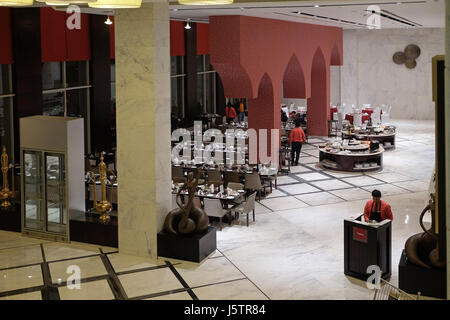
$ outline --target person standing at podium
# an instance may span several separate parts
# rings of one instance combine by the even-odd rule
[[[378,190],[372,190],[372,199],[367,202],[364,209],[364,218],[366,222],[370,221],[374,221],[381,222],[386,219],[393,220],[393,216],[390,205],[381,199],[381,192]]]

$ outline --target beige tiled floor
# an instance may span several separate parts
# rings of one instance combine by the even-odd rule
[[[58,288],[59,293],[61,300],[110,300],[114,299],[114,295],[107,281],[108,280],[98,280],[100,281],[95,281],[83,283],[80,283],[80,288],[78,289],[76,288],[70,289],[64,286]]]
[[[231,226],[225,225],[222,231],[217,233],[217,251],[201,264],[188,263],[167,259],[177,264],[173,267],[199,299],[372,299],[373,291],[367,289],[364,282],[345,276],[343,272],[343,219],[360,215],[365,203],[370,197],[370,191],[375,187],[381,190],[384,200],[391,204],[394,215],[392,239],[392,285],[398,285],[398,262],[406,240],[411,235],[421,231],[417,219],[427,200],[428,183],[434,164],[434,146],[426,143],[432,140],[434,131],[433,122],[421,123],[404,121],[397,123],[399,136],[404,138],[397,149],[384,154],[384,171],[367,174],[334,172],[317,167],[317,146],[305,145],[302,151],[310,151],[301,158],[315,162],[291,168],[292,176],[281,179],[293,184],[280,185],[278,191],[256,204],[256,220],[247,227],[241,223],[236,223]],[[23,237],[16,233],[0,231],[0,268],[38,263],[34,266],[0,270],[0,293],[8,291],[44,285],[40,249],[42,242],[52,278],[67,280],[67,265],[81,265],[82,277],[93,276],[100,277],[89,283],[81,283],[81,288],[72,290],[62,286],[58,287],[60,299],[114,299],[113,290],[107,280],[118,282],[130,299],[141,296],[150,299],[192,299],[174,272],[168,267],[157,268],[165,263],[166,258],[156,260],[132,257],[118,253],[111,253],[107,256],[118,277],[113,279],[98,256],[91,258],[80,258],[100,254],[99,246],[76,243],[65,244],[49,242]],[[22,293],[0,299],[41,299],[41,291]],[[103,252],[115,252],[116,248],[102,248]],[[323,181],[314,180],[322,175],[328,179]],[[355,182],[359,187],[355,187],[342,181]],[[311,175],[304,175],[308,181],[301,180],[303,172]],[[418,138],[423,144],[408,140]],[[371,185],[375,179],[379,184]]]
[[[118,276],[128,297],[130,298],[162,292],[183,288],[183,286],[169,268],[161,268],[163,269],[158,269],[134,273],[122,275]]]

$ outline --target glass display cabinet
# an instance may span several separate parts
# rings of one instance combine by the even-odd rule
[[[70,212],[73,210],[85,212],[84,193],[84,154],[83,119],[62,117],[36,116],[21,119],[21,141],[22,213],[22,234],[51,240],[70,241]]]

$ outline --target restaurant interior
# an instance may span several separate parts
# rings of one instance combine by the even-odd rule
[[[232,0],[206,4],[198,0],[115,0],[67,1],[0,0],[0,131],[2,175],[0,197],[0,300],[292,300],[449,299],[448,253],[449,164],[449,74],[445,67],[450,39],[450,6],[445,0],[363,1],[348,0],[298,1]],[[394,219],[364,219],[365,205],[378,192],[391,209]],[[67,269],[75,264],[81,269],[81,289],[69,289]],[[381,269],[381,287],[370,289],[367,285],[370,265]],[[299,131],[305,136],[296,162],[294,143]]]

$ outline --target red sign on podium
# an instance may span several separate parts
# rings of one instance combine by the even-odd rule
[[[367,229],[360,228],[356,227],[353,227],[353,240],[359,241],[362,242],[367,243]]]

